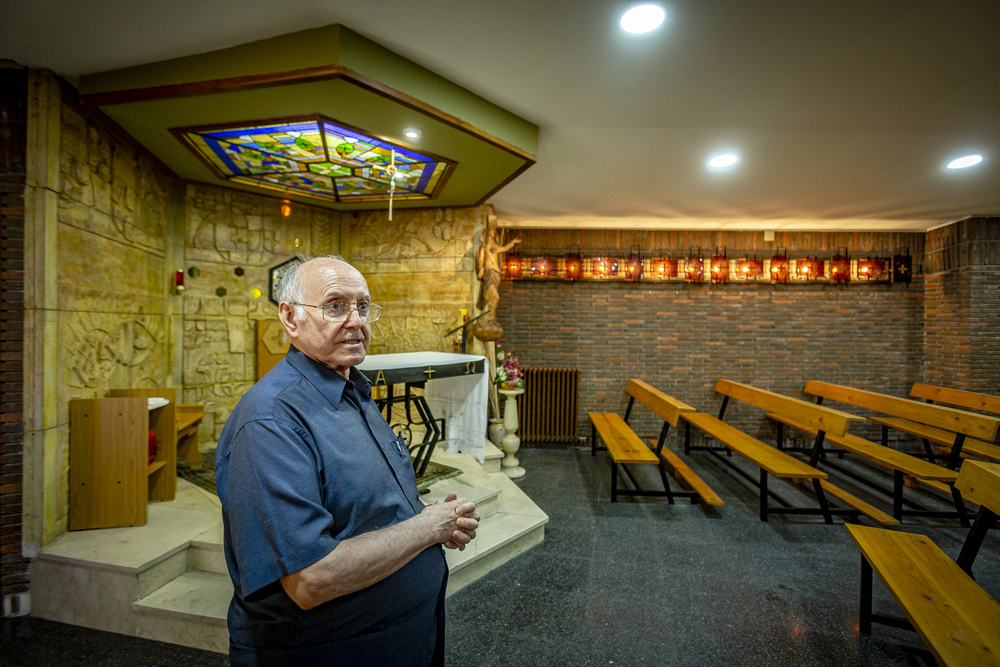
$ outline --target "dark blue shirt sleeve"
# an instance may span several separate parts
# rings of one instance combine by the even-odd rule
[[[310,437],[292,424],[274,419],[248,421],[235,437],[228,462],[227,477],[230,529],[243,595],[248,596],[287,575],[298,571],[322,559],[338,545],[333,516],[324,508],[321,464],[310,445]]]

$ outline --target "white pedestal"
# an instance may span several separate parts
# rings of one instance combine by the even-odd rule
[[[505,457],[502,461],[501,466],[502,472],[511,479],[519,479],[526,474],[525,469],[519,466],[519,462],[515,455],[519,448],[520,439],[516,434],[519,424],[515,397],[523,393],[525,389],[498,389],[498,391],[506,397],[504,411],[504,428],[507,432],[501,442]]]

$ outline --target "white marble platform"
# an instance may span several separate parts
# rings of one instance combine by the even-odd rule
[[[220,652],[228,651],[226,616],[232,591],[223,553],[221,508],[217,497],[179,478],[177,495],[174,501],[150,504],[146,526],[70,532],[41,552],[32,565],[32,614],[46,619]],[[510,480],[498,470],[502,452],[487,443],[484,466],[463,455],[439,449],[432,460],[462,470],[462,475],[434,484],[423,497],[431,503],[453,492],[476,503],[482,519],[476,540],[463,551],[449,550],[446,554],[450,572],[448,596],[544,539],[544,527],[549,518]]]

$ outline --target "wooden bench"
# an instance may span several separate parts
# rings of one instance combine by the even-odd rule
[[[1000,397],[930,385],[915,383],[910,392],[911,397],[924,399],[928,403],[936,402],[958,407],[1000,414]],[[951,431],[937,428],[897,417],[871,418],[871,420],[882,425],[883,444],[887,444],[889,427],[916,436],[922,440],[928,459],[933,461],[937,458],[932,447],[942,451],[948,456],[952,453],[957,434]],[[1000,446],[973,439],[965,439],[962,449],[958,456],[965,458],[970,455],[1000,463]]]
[[[1000,464],[974,461],[965,461],[955,485],[968,499],[981,505],[979,511],[956,563],[972,577],[972,566],[985,537],[987,531],[997,527],[997,516],[1000,512]]]
[[[894,471],[894,484],[891,493],[894,505],[893,516],[900,520],[903,516],[958,517],[964,526],[968,526],[968,516],[960,493],[952,486],[957,475],[954,471],[966,436],[978,436],[992,441],[1000,424],[1000,419],[975,414],[960,410],[817,381],[808,381],[803,392],[817,397],[817,403],[829,399],[888,415],[955,432],[957,436],[952,451],[951,465],[947,469],[887,447],[887,442],[881,445],[853,436],[834,442],[837,446]],[[907,476],[941,489],[950,490],[956,508],[956,512],[938,512],[921,508],[904,510],[903,505],[917,506],[914,502],[903,497],[903,489]],[[843,468],[838,469],[881,491],[889,493],[886,489]],[[948,484],[947,489],[933,482]],[[838,468],[834,463],[826,462],[829,466]]]
[[[915,401],[823,382],[808,381],[803,392],[824,399],[829,399],[868,409],[875,412],[955,433],[948,465],[953,470],[958,468],[961,453],[966,437],[978,438],[988,443],[993,441],[1000,426],[1000,419],[942,406]]]
[[[869,441],[849,433],[841,435],[828,434],[823,442],[829,442],[841,449],[894,471],[894,485],[891,491],[846,468],[826,459],[821,444],[817,464],[822,463],[892,497],[893,501],[893,517],[898,524],[904,515],[920,514],[925,515],[953,517],[955,513],[930,513],[920,508],[916,510],[904,510],[903,505],[916,505],[904,497],[903,490],[908,477],[947,492],[952,492],[957,507],[964,513],[964,505],[959,494],[955,497],[951,486],[957,477],[957,473],[927,461]],[[769,412],[766,416],[778,425],[778,440],[783,438],[783,425],[795,428],[811,435],[816,435],[816,430],[809,425],[775,412]],[[938,482],[942,482],[948,486],[941,487]]]
[[[664,445],[671,425],[676,425],[680,414],[695,410],[641,380],[629,380],[625,389],[630,398],[623,418],[613,413],[588,413],[592,423],[591,445],[593,457],[599,451],[608,451],[612,459],[611,484],[611,502],[617,502],[618,495],[665,496],[672,505],[675,497],[688,497],[693,503],[700,500],[710,505],[724,505],[723,501],[685,464]],[[629,427],[628,421],[637,400],[664,420],[658,440],[649,443],[655,447],[651,450]],[[625,465],[646,464],[657,466],[665,490],[643,490]],[[692,491],[675,491],[671,488],[663,462],[670,464],[676,478],[684,480]],[[631,481],[634,489],[618,490],[618,465]],[[603,443],[603,447],[598,446],[598,435]]]
[[[942,403],[963,408],[1000,414],[1000,397],[962,390],[953,389],[919,383],[914,383],[910,393],[911,397],[924,399],[929,402]]]
[[[958,562],[953,562],[927,536],[852,525],[845,527],[862,554],[861,566],[860,633],[870,635],[873,622],[916,631],[939,664],[946,666],[1000,666],[1000,606],[971,578],[972,565],[986,529],[996,525],[996,512],[1000,510],[1000,465],[966,460],[955,484],[981,505],[980,514],[964,545]],[[907,618],[901,618],[872,612],[872,574],[874,570]],[[977,536],[981,521],[983,528]]]
[[[685,422],[685,451],[708,451],[749,481],[759,487],[760,519],[765,522],[770,514],[822,514],[827,523],[832,523],[832,515],[845,515],[855,521],[862,513],[881,523],[898,523],[886,514],[828,482],[826,473],[816,468],[814,460],[807,463],[793,457],[742,432],[723,421],[730,397],[767,410],[774,409],[793,414],[800,420],[816,428],[818,444],[828,433],[844,434],[850,421],[862,421],[858,417],[803,401],[727,380],[718,380],[714,390],[725,397],[718,417],[702,413],[685,412],[680,415]],[[820,507],[814,508],[793,507],[768,489],[768,474],[796,484],[811,482]],[[724,446],[725,450],[712,447],[696,447],[691,444],[691,424],[700,429]],[[730,452],[736,452],[757,466],[760,471],[757,481],[726,458]],[[826,492],[848,505],[849,509],[831,509],[826,498]],[[769,497],[774,497],[783,507],[769,507]]]
[[[923,441],[926,455],[933,462],[937,457],[934,453],[932,448],[940,449],[949,460],[954,450],[955,442],[959,434],[897,417],[870,417],[869,421],[880,424],[882,428],[882,444],[888,446],[888,429],[891,428],[918,437]],[[1000,447],[974,439],[965,439],[959,457],[966,458],[973,456],[1000,463]]]

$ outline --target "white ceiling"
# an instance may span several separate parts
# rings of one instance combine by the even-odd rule
[[[272,0],[0,0],[0,57],[54,70],[67,78],[221,48],[324,24],[341,23],[540,126],[538,163],[492,198],[501,220],[518,225],[739,229],[926,229],[974,214],[1000,214],[1000,3],[995,0],[662,0],[671,18],[657,32],[633,37],[617,28],[617,18],[631,3],[609,0],[402,1]],[[704,164],[713,151],[737,151],[743,159],[734,169],[711,174]],[[986,158],[978,167],[957,171],[943,169],[948,160],[973,151]]]

